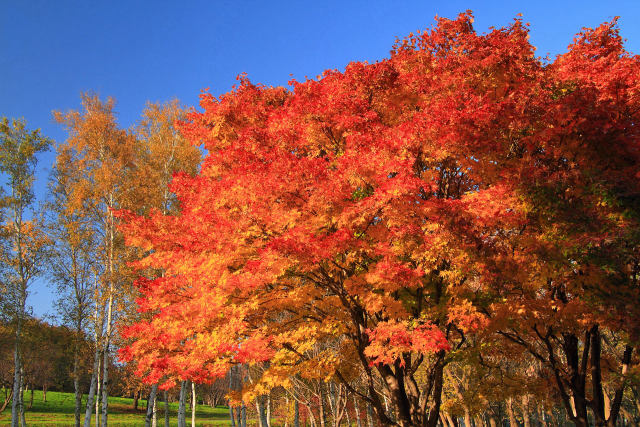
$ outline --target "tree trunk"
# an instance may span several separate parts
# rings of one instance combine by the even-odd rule
[[[299,403],[298,401],[294,399],[294,427],[300,427],[299,410]]]
[[[268,421],[266,407],[266,395],[262,395],[257,397],[255,403],[258,416],[259,426],[262,427],[268,427]]]
[[[271,398],[271,394],[268,394],[266,398],[266,421],[267,427],[271,427],[271,415],[272,405]]]
[[[229,404],[229,413],[231,422],[231,426],[234,427],[236,426],[236,424],[235,420],[233,407]]]
[[[182,381],[180,391],[179,397],[178,420],[178,427],[186,427],[186,398],[188,383],[188,381]]]
[[[138,409],[139,403],[138,405],[139,398],[141,391],[139,390],[135,390],[134,392],[132,405],[132,409],[135,411],[139,410]]]
[[[97,379],[96,376],[99,369],[99,348],[96,342],[96,348],[94,356],[93,370],[90,383],[90,387],[86,405],[84,423],[84,427],[90,427],[91,416],[93,409],[93,400],[95,395]]]
[[[155,398],[154,396],[153,404],[152,423],[152,427],[157,427],[157,393]]]
[[[107,308],[107,327],[103,352],[102,381],[102,426],[107,427],[108,411],[108,383],[109,361],[109,355],[112,321],[113,290],[113,285],[111,282],[110,286],[108,303]]]
[[[371,403],[367,401],[366,405],[366,409],[367,427],[374,427],[373,420],[373,409]],[[371,397],[369,391],[367,393],[368,397]]]
[[[353,400],[354,408],[356,419],[356,426],[358,427],[362,427],[361,419],[360,416],[360,412],[357,399],[355,393],[353,396]]]
[[[165,427],[170,427],[169,405],[168,398],[168,393],[165,389],[163,393],[164,401],[164,407],[165,423]]]
[[[20,423],[21,427],[26,427],[25,415],[24,406],[24,394],[23,390],[24,372],[23,367],[21,367],[20,372],[20,393],[18,397],[19,397],[19,407]]]
[[[473,427],[471,423],[471,415],[469,410],[467,407],[463,407],[464,411],[464,421],[465,427]]]
[[[20,401],[19,395],[21,391],[21,357],[20,340],[22,333],[22,316],[18,314],[15,337],[14,352],[14,367],[13,390],[12,394],[14,397],[12,400],[11,427],[19,427]]]
[[[77,336],[74,343],[73,366],[74,399],[75,404],[74,407],[74,427],[80,427],[81,408],[82,402],[82,393],[80,389],[79,355],[79,340]],[[76,324],[76,334],[79,335],[80,333],[80,329]],[[44,385],[43,387],[43,395],[44,393]]]
[[[1,408],[0,409],[0,413],[2,413],[6,408],[8,404],[12,399],[13,394],[13,390],[12,389],[10,390],[8,395],[7,396],[7,391],[5,388],[5,399],[3,404]]]
[[[313,427],[317,426],[317,423],[310,404],[308,405],[304,405],[306,406],[310,421],[310,422],[312,426]]]
[[[145,420],[145,427],[150,427],[152,421],[155,414],[155,404],[158,386],[157,382],[151,388],[147,401],[147,408]]]
[[[325,427],[325,413],[324,400],[324,396],[322,384],[320,384],[319,391],[319,413],[320,425],[321,427]]]
[[[30,401],[27,409],[31,410],[33,406],[34,395],[34,391],[33,386],[30,391]]]
[[[101,358],[102,352],[100,352],[100,358],[98,362],[97,383],[97,389],[95,401],[95,423],[96,427],[100,427],[100,405],[102,386],[101,378],[102,360]]]
[[[448,413],[446,413],[446,418],[448,421],[450,426],[454,427],[458,427],[458,425],[457,418],[453,417]]]
[[[191,427],[195,427],[196,407],[196,396],[195,383],[191,382],[191,390],[192,394],[191,399]]]
[[[513,408],[513,400],[511,397],[507,399],[506,406],[509,419],[509,426],[512,427],[517,427],[518,425]]]
[[[531,427],[531,424],[529,412],[529,406],[530,396],[525,394],[526,395],[523,395],[521,399],[522,403],[522,411],[524,427]]]
[[[544,409],[540,403],[538,405],[538,412],[539,414],[541,427],[547,427],[546,415]]]

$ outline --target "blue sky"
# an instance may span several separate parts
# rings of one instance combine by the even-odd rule
[[[239,73],[246,72],[251,80],[269,85],[285,85],[292,75],[298,80],[316,76],[326,69],[341,69],[351,61],[373,61],[386,57],[396,38],[433,25],[435,15],[452,18],[470,8],[474,13],[476,30],[483,33],[490,26],[507,26],[519,12],[531,26],[531,41],[540,56],[563,53],[581,27],[593,27],[620,15],[619,25],[629,51],[640,54],[640,2],[636,1],[425,1],[394,0],[384,1],[213,1],[128,1],[6,0],[0,3],[0,116],[25,118],[30,129],[41,128],[44,134],[60,142],[66,138],[64,130],[52,122],[51,110],[78,109],[81,91],[92,91],[116,98],[120,125],[127,128],[135,123],[147,101],[163,101],[178,97],[185,105],[196,106],[201,89],[208,87],[216,95],[228,91]],[[41,279],[32,284],[29,302],[36,315],[53,314],[52,302],[54,297],[45,280]],[[41,201],[45,196],[46,180],[54,157],[51,152],[40,157],[36,193]]]

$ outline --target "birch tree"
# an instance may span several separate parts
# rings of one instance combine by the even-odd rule
[[[46,239],[41,228],[41,222],[34,216],[33,205],[35,198],[33,187],[37,162],[36,154],[48,150],[51,143],[49,139],[41,135],[39,130],[27,131],[25,121],[3,118],[0,122],[0,172],[4,175],[5,181],[3,187],[1,206],[3,223],[2,230],[2,260],[3,274],[2,279],[6,292],[3,302],[11,317],[15,328],[13,392],[11,426],[18,426],[21,414],[23,421],[22,392],[21,340],[23,325],[27,311],[26,301],[30,282],[39,272],[46,245]]]
[[[102,403],[101,419],[103,427],[107,427],[108,404],[109,359],[115,320],[117,316],[118,298],[129,295],[126,291],[127,280],[126,257],[118,231],[114,210],[129,207],[132,195],[131,172],[133,167],[135,138],[132,134],[118,127],[114,111],[115,101],[110,98],[103,102],[96,95],[82,94],[82,111],[56,112],[55,117],[60,124],[65,125],[69,132],[69,139],[59,147],[56,168],[71,168],[80,174],[70,191],[74,207],[91,220],[95,232],[100,240],[96,253],[101,265],[101,274],[97,283],[96,301],[104,302],[105,306],[103,339],[99,346],[102,359],[101,385]],[[85,425],[89,422],[85,414]]]

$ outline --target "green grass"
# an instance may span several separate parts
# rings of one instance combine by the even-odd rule
[[[47,392],[47,402],[43,402],[42,391],[35,390],[34,394],[33,407],[29,410],[25,410],[25,417],[27,426],[68,426],[74,423],[74,393]],[[139,400],[139,408],[136,412],[132,407],[134,399],[115,397],[109,397],[109,409],[108,422],[109,426],[144,426],[146,400]],[[196,405],[196,426],[225,426],[230,425],[227,407],[219,407],[213,408],[203,405]],[[157,401],[157,427],[164,427],[164,402]],[[171,426],[177,426],[177,416],[178,402],[169,403]],[[10,424],[11,414],[11,403],[0,415],[0,426]],[[28,406],[31,396],[31,391],[24,394],[25,409]],[[187,425],[190,425],[191,417],[191,412],[188,408],[187,415]],[[86,400],[86,394],[83,399],[83,411]],[[96,424],[93,416],[92,417],[92,426]],[[84,420],[84,410],[80,421]]]

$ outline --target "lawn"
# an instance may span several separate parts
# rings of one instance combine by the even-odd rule
[[[25,415],[27,425],[48,426],[66,426],[73,425],[74,419],[74,393],[47,392],[47,402],[42,402],[42,391],[35,391],[32,409],[26,410]],[[139,400],[139,408],[136,412],[132,407],[134,399],[115,397],[109,397],[109,413],[108,422],[109,426],[140,426],[144,424],[146,400]],[[196,426],[225,426],[230,425],[227,407],[219,407],[213,408],[203,405],[196,405]],[[164,402],[158,402],[157,409],[157,427],[164,427]],[[10,425],[11,409],[10,404],[0,415],[0,425]],[[169,405],[171,421],[171,426],[177,426],[177,415],[178,403],[174,402]],[[24,397],[26,407],[31,396],[29,391]],[[190,408],[187,413],[187,425],[190,425],[191,413]],[[92,426],[96,424],[92,416]],[[86,402],[86,394],[82,402]]]

